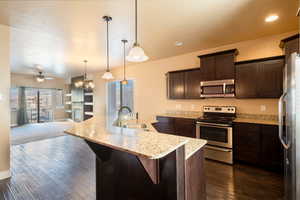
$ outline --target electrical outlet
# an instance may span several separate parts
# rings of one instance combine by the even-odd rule
[[[261,105],[260,108],[261,111],[264,112],[266,111],[266,106],[265,105]]]
[[[195,110],[195,105],[193,103],[191,106],[191,110]]]

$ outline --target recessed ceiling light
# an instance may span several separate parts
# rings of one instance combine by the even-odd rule
[[[183,46],[183,42],[177,41],[175,42],[175,46],[179,47],[182,46]]]
[[[265,22],[273,22],[277,20],[278,20],[279,16],[277,15],[269,15],[271,16],[267,16],[265,19]]]

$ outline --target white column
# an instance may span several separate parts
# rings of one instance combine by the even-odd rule
[[[10,30],[8,26],[0,25],[0,110],[1,114],[0,121],[0,180],[10,177],[10,60],[9,56]]]

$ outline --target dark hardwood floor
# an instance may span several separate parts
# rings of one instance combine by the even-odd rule
[[[56,138],[34,142],[21,145],[12,146],[12,178],[8,180],[0,182],[0,200],[95,200],[95,176],[94,155],[85,142],[79,139],[69,136],[63,136]],[[216,200],[214,199],[227,200],[235,199],[242,200],[250,200],[254,199],[271,200],[281,199],[283,195],[283,181],[280,175],[251,167],[242,165],[231,166],[211,161],[206,161],[207,187],[208,200]]]

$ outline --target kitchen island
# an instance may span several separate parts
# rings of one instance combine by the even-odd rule
[[[96,199],[101,200],[195,200],[206,199],[205,186],[205,179],[203,167],[203,148],[207,141],[201,140],[159,133],[152,131],[146,131],[135,129],[128,129],[111,126],[106,126],[103,120],[95,118],[76,124],[65,133],[84,139],[96,155]]]

